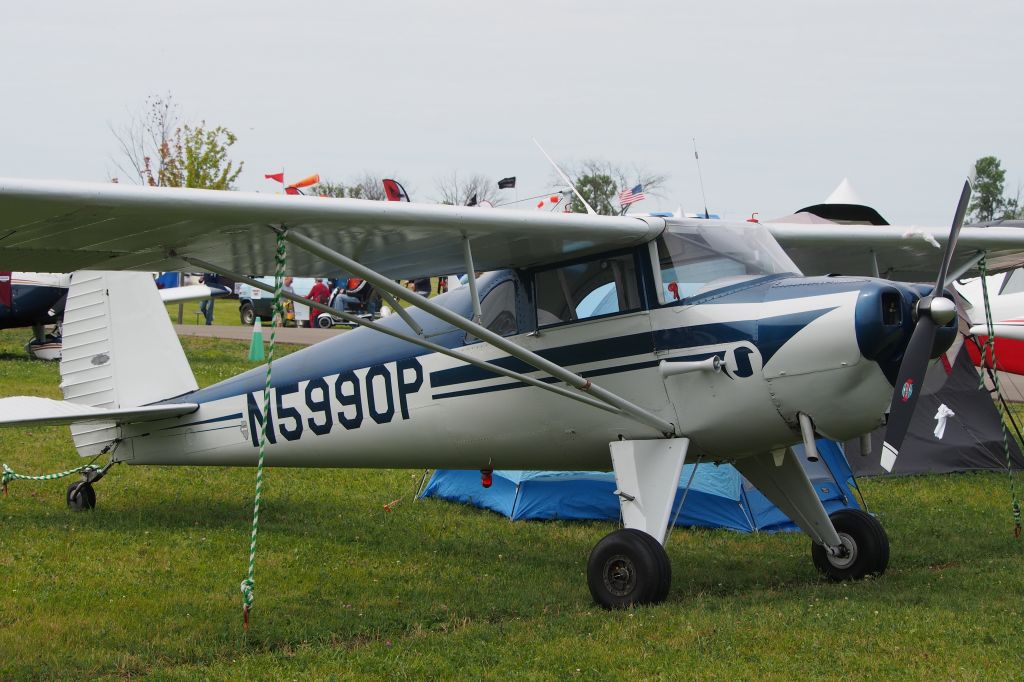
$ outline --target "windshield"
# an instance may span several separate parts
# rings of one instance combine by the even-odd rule
[[[758,223],[731,223],[696,221],[670,221],[665,231],[652,245],[652,254],[659,270],[661,304],[669,304],[708,291],[749,279],[776,273],[799,273],[799,269],[765,228]]]

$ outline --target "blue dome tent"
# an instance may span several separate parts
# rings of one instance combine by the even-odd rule
[[[619,507],[614,476],[611,472],[555,471],[494,471],[492,487],[482,488],[480,472],[461,470],[436,470],[420,497],[433,497],[489,509],[515,520],[541,520],[564,519],[589,520],[619,520]],[[728,464],[686,464],[681,474],[675,507],[677,511],[689,482],[690,489],[675,524],[682,526],[724,528],[745,532],[762,531],[794,531],[798,528],[776,507]],[[816,442],[822,459],[816,462],[807,461],[801,445],[795,449],[828,513],[844,508],[860,508],[852,493],[853,474],[841,448],[834,442],[822,439]]]

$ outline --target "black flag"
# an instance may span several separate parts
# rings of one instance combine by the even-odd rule
[[[510,176],[502,179],[498,181],[498,188],[500,189],[515,188],[516,184],[516,176]]]

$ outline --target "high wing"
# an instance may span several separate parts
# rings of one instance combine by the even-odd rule
[[[837,274],[879,276],[889,279],[916,282],[934,281],[949,234],[949,227],[887,226],[828,223],[764,223],[768,229],[805,275]],[[987,266],[991,272],[1017,267],[1024,261],[1024,229],[1017,227],[991,226],[962,228],[949,272],[956,277],[978,273],[974,265],[980,251],[988,251]]]
[[[194,270],[180,258],[192,255],[236,272],[262,274],[274,271],[275,232],[269,227],[286,226],[391,278],[403,278],[465,271],[464,239],[469,237],[476,270],[534,266],[571,257],[640,244],[660,233],[665,224],[662,218],[619,217],[342,199],[108,184],[0,179],[0,270],[8,263],[20,270]],[[296,275],[333,275],[338,269],[301,249],[289,251],[288,271]]]

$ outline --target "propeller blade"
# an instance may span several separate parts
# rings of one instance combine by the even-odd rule
[[[971,195],[971,179],[967,178],[964,184],[957,207],[935,286],[929,296],[923,297],[918,301],[918,320],[904,353],[890,406],[889,418],[882,450],[881,465],[888,472],[892,471],[902,443],[909,429],[916,404],[922,392],[932,350],[940,323],[948,322],[948,302],[942,299],[947,274],[956,248],[958,237],[966,215]]]
[[[881,465],[886,471],[891,472],[900,448],[909,428],[912,416],[922,388],[938,326],[930,317],[922,316],[918,321],[904,354],[890,406],[889,417],[882,449]]]
[[[967,212],[972,190],[970,179],[966,179],[957,207],[948,241],[932,295],[941,296],[945,286],[945,281],[951,261],[955,252],[956,243]]]

